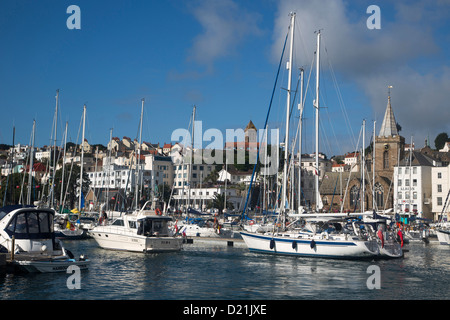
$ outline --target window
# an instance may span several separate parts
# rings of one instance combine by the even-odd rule
[[[398,197],[397,195],[398,199],[400,199],[401,201],[402,197],[402,192],[398,192]]]
[[[409,186],[410,184],[410,180],[409,179],[405,179],[405,186]]]
[[[359,190],[357,186],[353,186],[350,191],[350,204],[351,206],[356,208],[357,202],[358,202]]]
[[[402,180],[400,179],[398,179],[398,186],[401,187],[402,185]]]
[[[437,178],[440,179],[442,178],[442,173],[440,172],[437,173]]]
[[[398,169],[398,174],[401,174],[402,173],[402,169],[400,166]]]
[[[413,179],[413,186],[417,186],[417,179]]]
[[[437,192],[440,192],[438,193],[442,192],[442,186],[443,185],[439,184],[437,186]]]
[[[413,167],[413,174],[417,174],[417,167]]]
[[[388,151],[384,151],[383,156],[383,169],[388,169],[389,167],[389,155]]]
[[[115,220],[112,224],[112,225],[119,226],[124,226],[124,221],[122,219],[119,219]]]
[[[417,192],[413,192],[413,199],[417,199]]]
[[[440,206],[442,205],[442,197],[437,197],[437,205]]]
[[[410,199],[410,192],[409,191],[405,191],[405,199]]]
[[[383,208],[384,206],[384,190],[383,186],[379,183],[376,183],[374,187],[375,193],[375,202],[378,208]]]

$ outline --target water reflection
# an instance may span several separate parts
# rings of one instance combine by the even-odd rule
[[[112,251],[98,248],[94,241],[66,242],[66,247],[73,252],[86,253],[92,260],[90,270],[82,273],[81,290],[71,290],[66,287],[67,274],[38,274],[0,277],[1,299],[160,299],[164,300],[199,299],[232,299],[236,300],[253,299],[407,299],[448,299],[448,273],[450,269],[449,247],[436,244],[409,244],[409,251],[403,259],[374,261],[347,261],[277,256],[251,253],[245,248],[201,245],[188,245],[180,252],[164,254],[146,254]],[[367,288],[368,268],[372,265],[379,266],[381,275],[381,290]]]

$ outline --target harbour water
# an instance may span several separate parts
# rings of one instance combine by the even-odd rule
[[[165,254],[145,254],[111,251],[98,248],[94,240],[66,241],[65,246],[75,254],[85,253],[92,261],[89,270],[81,272],[80,289],[70,289],[67,284],[70,274],[43,274],[3,275],[0,279],[0,296],[2,300],[187,300],[387,300],[446,300],[450,298],[450,246],[445,246],[432,241],[428,244],[420,243],[409,243],[404,258],[392,260],[368,261],[348,261],[266,255],[249,252],[245,245],[207,244],[196,241],[192,244],[185,244],[181,252]],[[379,266],[380,288],[369,288],[371,266]]]

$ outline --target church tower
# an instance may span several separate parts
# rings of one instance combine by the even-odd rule
[[[392,180],[393,169],[398,163],[398,158],[403,159],[405,142],[404,137],[400,136],[397,128],[397,124],[391,104],[391,98],[389,93],[387,106],[382,124],[378,136],[375,137],[375,172]]]
[[[375,139],[375,144],[373,152],[366,157],[367,164],[371,163],[365,180],[365,185],[364,206],[365,210],[381,210],[393,208],[393,201],[392,186],[394,167],[398,165],[398,161],[403,158],[404,154],[405,139],[399,134],[391,102],[390,92],[389,91],[387,105],[383,121],[379,132]],[[348,187],[348,196],[345,201],[344,208],[350,212],[361,209],[361,185],[362,181],[361,177],[355,177],[350,180]],[[375,180],[373,184],[373,188],[368,184],[373,183],[367,177],[373,175],[373,165],[375,166]],[[375,159],[373,164],[373,158]]]

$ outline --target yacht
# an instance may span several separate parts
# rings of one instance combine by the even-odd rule
[[[146,209],[151,202],[148,200],[140,210],[127,214],[123,214],[117,218],[109,225],[99,225],[88,231],[91,237],[93,237],[99,246],[106,249],[148,253],[180,251],[182,249],[183,237],[176,235],[172,235],[169,230],[168,225],[172,218],[161,214],[161,210],[157,208]]]
[[[61,241],[56,237],[54,229],[54,210],[27,205],[12,205],[0,208],[0,252],[10,253],[10,264],[17,270],[29,272],[65,272],[69,266],[76,266],[82,270],[88,268],[90,261],[82,255],[77,261],[70,251],[65,249]]]

